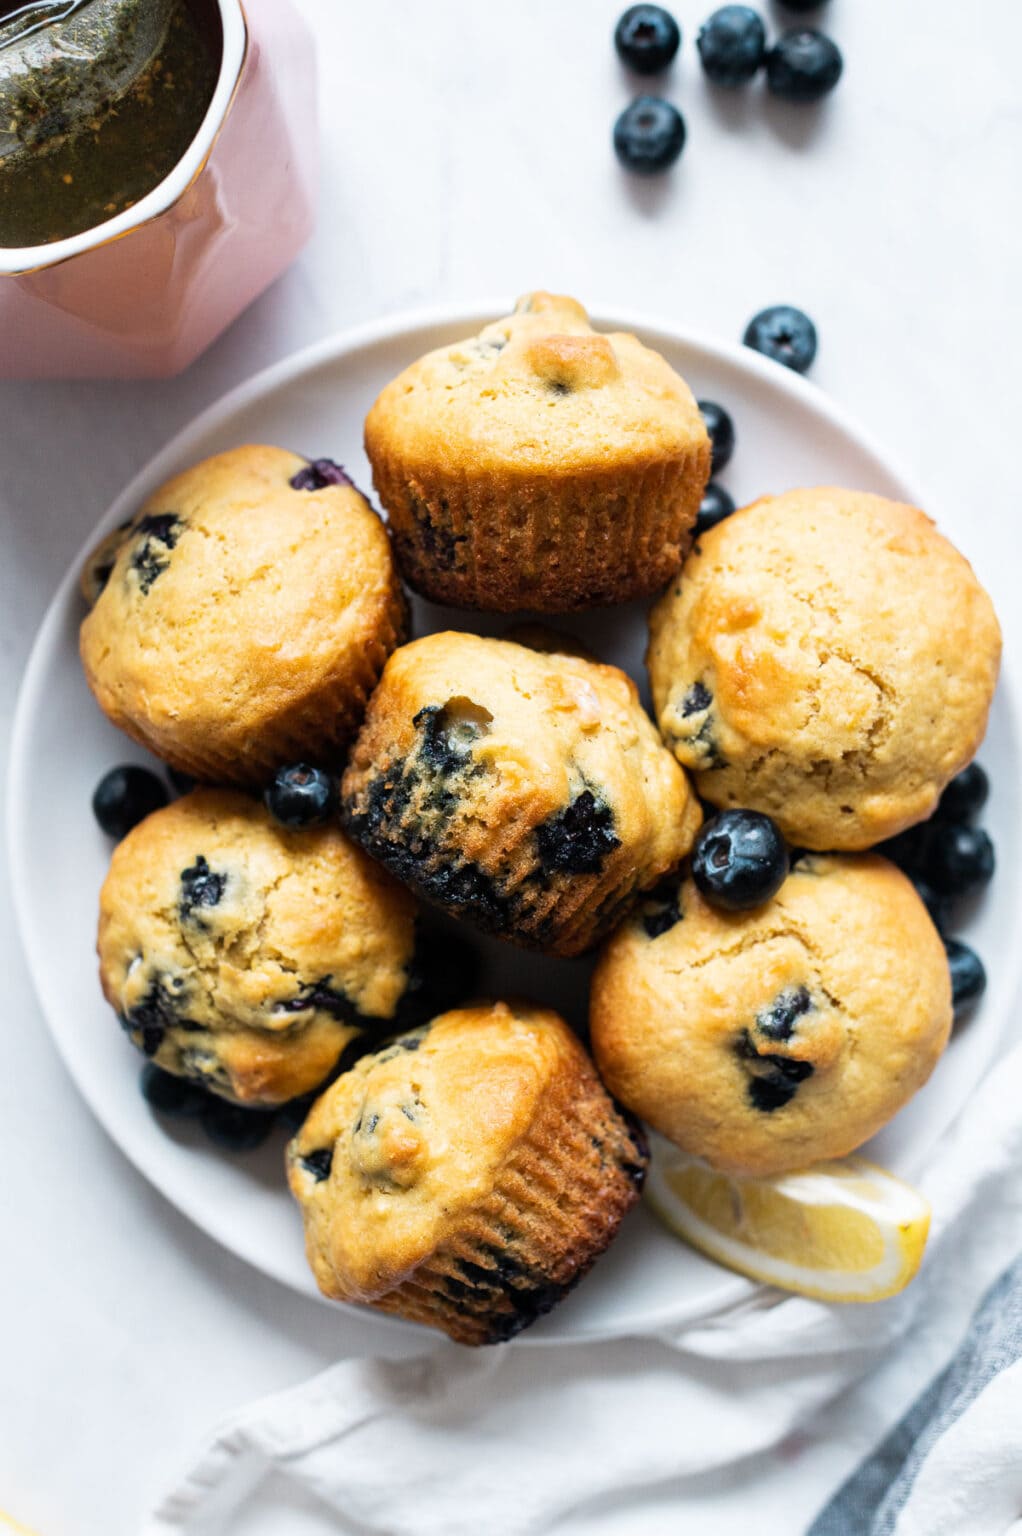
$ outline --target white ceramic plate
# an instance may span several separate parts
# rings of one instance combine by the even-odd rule
[[[212,1237],[263,1271],[306,1295],[318,1295],[304,1260],[300,1220],[282,1179],[282,1135],[254,1155],[233,1157],[214,1150],[193,1126],[157,1123],[136,1089],[140,1064],[99,993],[94,952],[96,901],[111,849],[90,816],[89,797],[102,772],[118,762],[145,758],[103,718],[83,682],[76,635],[82,615],[76,562],[57,592],[38,636],[23,685],[14,728],[9,808],[13,887],[23,941],[45,1016],[76,1084],[112,1138],[162,1192]],[[96,535],[123,521],[167,477],[208,454],[248,441],[265,441],[341,461],[364,487],[371,483],[361,444],[363,415],[381,387],[420,353],[472,333],[504,308],[493,307],[408,316],[332,339],[259,375],[203,414],[145,469],[104,516]],[[735,419],[739,446],[724,479],[740,504],[766,492],[812,483],[837,483],[922,501],[867,437],[806,382],[749,351],[619,314],[600,314],[599,328],[634,330],[685,375],[697,395],[725,403]],[[956,1035],[930,1083],[866,1153],[910,1177],[1004,1045],[1018,956],[1019,895],[1011,885],[1018,867],[1019,785],[1017,740],[1010,694],[1002,682],[983,758],[995,787],[985,821],[997,842],[1000,870],[991,893],[970,917],[967,935],[987,960],[992,982],[982,1005]],[[523,1338],[536,1342],[618,1335],[671,1327],[751,1293],[754,1287],[679,1245],[641,1208],[629,1217],[618,1241],[576,1292]],[[487,992],[528,992],[578,1021],[584,1017],[588,962],[541,959],[493,941],[484,941]],[[643,682],[644,614],[639,606],[566,619],[564,625]],[[416,633],[442,626],[502,633],[508,620],[433,608],[416,602]],[[968,528],[949,514],[941,525],[968,550]]]

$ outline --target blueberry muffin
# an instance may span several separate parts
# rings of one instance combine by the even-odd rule
[[[302,759],[329,766],[339,761],[390,652],[404,635],[405,607],[384,526],[337,466],[270,447],[249,445],[208,459],[162,486],[127,525],[104,539],[85,565],[81,588],[93,607],[81,627],[80,648],[88,684],[111,721],[174,767],[202,781],[258,785],[283,763]]]
[[[807,855],[799,860],[773,900],[751,911],[730,914],[705,903],[691,879],[669,882],[643,904],[605,947],[593,980],[590,1009],[592,1048],[601,1075],[614,1096],[679,1146],[728,1174],[776,1175],[846,1155],[878,1131],[927,1080],[946,1044],[951,1024],[951,989],[945,949],[915,888],[895,866],[876,855]]]
[[[609,1245],[641,1187],[648,1158],[644,1137],[612,1104],[582,1046],[557,1014],[527,1006],[483,1003],[445,1014],[360,1061],[322,1093],[287,1152],[289,1181],[304,1218],[308,1260],[321,1290],[333,1299],[364,1303],[440,1329],[459,1342],[471,1345],[506,1341],[555,1305]]]
[[[862,850],[929,816],[948,781],[974,756],[984,734],[999,665],[1000,633],[991,603],[968,564],[920,510],[856,491],[819,487],[761,499],[700,536],[676,582],[653,609],[648,659],[656,716],[667,743],[695,777],[700,796],[718,807],[744,806],[771,815],[793,843],[814,849]]]
[[[572,299],[538,292],[521,299],[512,315],[486,326],[479,335],[421,357],[383,390],[366,419],[365,441],[378,493],[387,511],[402,573],[417,590],[437,602],[475,609],[565,611],[636,599],[658,591],[678,570],[710,471],[711,447],[699,410],[686,384],[661,357],[629,334],[597,334],[582,307]]]
[[[557,955],[582,952],[619,919],[636,893],[656,883],[689,849],[702,817],[686,780],[639,704],[636,688],[622,672],[572,653],[537,650],[511,642],[446,631],[411,643],[392,655],[372,700],[342,784],[344,822],[356,841],[426,899],[498,936]]]
[[[404,1010],[414,971],[415,906],[408,893],[331,826],[288,832],[275,825],[260,802],[236,790],[197,790],[145,819],[117,846],[100,898],[98,948],[103,991],[133,1043],[160,1066],[238,1104],[273,1105],[305,1093],[323,1083],[349,1045],[405,1026]]]

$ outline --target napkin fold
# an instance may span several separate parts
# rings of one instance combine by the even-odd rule
[[[451,1345],[414,1360],[345,1360],[305,1384],[255,1403],[223,1424],[144,1525],[144,1536],[337,1536],[479,1536],[535,1536],[560,1530],[634,1530],[645,1501],[684,1496],[685,1488],[811,1428],[820,1408],[876,1365],[917,1319],[949,1305],[965,1253],[974,1296],[1018,1256],[1022,1204],[1022,1046],[991,1072],[918,1180],[937,1213],[923,1272],[902,1296],[867,1306],[831,1306],[758,1288],[744,1301],[652,1337],[535,1348],[516,1343],[475,1352]],[[956,1358],[816,1520],[811,1536],[1001,1536],[1022,1516],[1022,1272],[1020,1260],[988,1294]]]

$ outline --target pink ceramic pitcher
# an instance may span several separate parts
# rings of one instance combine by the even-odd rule
[[[20,249],[0,248],[0,378],[157,376],[176,373],[196,358],[227,325],[288,266],[308,238],[313,224],[317,153],[315,56],[311,34],[288,0],[215,0],[222,24],[223,49],[214,96],[194,141],[170,175],[134,206],[94,229],[48,245]]]

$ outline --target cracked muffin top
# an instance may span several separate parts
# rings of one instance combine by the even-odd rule
[[[581,1044],[558,1014],[523,1003],[482,1002],[446,1013],[359,1061],[320,1096],[288,1149],[288,1177],[304,1219],[308,1259],[321,1290],[338,1299],[371,1303],[438,1327],[465,1343],[493,1342],[510,1337],[559,1300],[610,1241],[641,1187],[648,1155],[641,1133],[613,1106]]]
[[[364,848],[427,898],[499,935],[557,953],[577,953],[618,918],[634,891],[648,888],[687,853],[702,817],[686,779],[642,709],[634,685],[620,669],[593,661],[546,637],[553,651],[459,632],[441,632],[403,646],[392,656],[376,691],[342,783],[344,823]]]
[[[653,610],[648,661],[657,719],[679,761],[695,773],[700,795],[718,807],[743,806],[772,815],[792,843],[816,849],[861,850],[930,815],[944,786],[974,755],[983,737],[999,666],[1000,632],[991,603],[968,564],[924,513],[912,507],[848,489],[802,489],[756,501],[700,537],[676,581]]]
[[[602,1078],[616,1098],[683,1149],[727,1173],[765,1176],[797,1170],[821,1159],[845,1156],[885,1125],[929,1076],[947,1042],[952,1015],[948,964],[941,939],[912,884],[894,865],[876,855],[808,855],[799,860],[773,900],[752,911],[728,914],[705,903],[691,879],[660,888],[609,941],[594,975],[590,1011],[592,1048]]]
[[[513,313],[488,325],[476,336],[426,354],[385,387],[365,421],[367,450],[372,461],[398,444],[407,472],[419,465],[430,475],[438,461],[472,479],[496,471],[567,477],[580,468],[618,468],[630,461],[671,458],[698,450],[710,465],[707,432],[690,389],[664,358],[629,333],[596,333],[583,306],[572,298],[538,291],[521,298]]]
[[[207,459],[161,486],[127,525],[106,537],[86,564],[81,588],[93,605],[81,628],[80,651],[89,686],[112,721],[169,763],[201,780],[259,785],[283,762],[307,759],[329,766],[361,719],[366,699],[404,628],[404,605],[383,523],[338,467],[267,446],[246,446]]]
[[[235,791],[197,790],[145,819],[117,846],[101,893],[98,945],[102,989],[134,1043],[162,1067],[237,1102],[273,1104],[316,1088],[333,1068],[346,1045],[363,1032],[392,1028],[409,984],[415,940],[415,905],[410,895],[332,826],[289,832],[276,825],[259,801]]]

